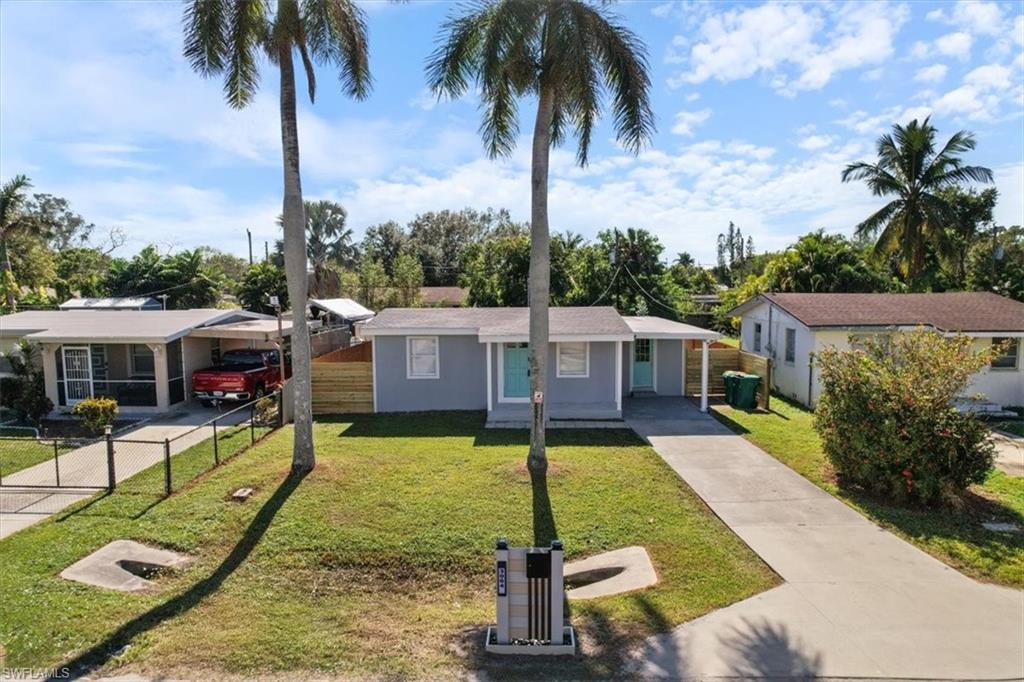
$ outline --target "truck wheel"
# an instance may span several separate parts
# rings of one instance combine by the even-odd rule
[[[262,384],[258,384],[255,389],[255,393],[254,394],[256,399],[259,399],[265,396],[265,388]]]
[[[215,406],[214,401],[204,399],[200,401],[202,406],[207,408],[211,408]]]

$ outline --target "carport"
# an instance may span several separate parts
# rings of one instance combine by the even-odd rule
[[[701,357],[699,378],[700,388],[700,411],[707,412],[708,406],[710,361],[709,352],[711,344],[721,338],[721,333],[691,325],[651,316],[623,316],[623,320],[634,334],[634,341],[623,345],[624,361],[629,369],[628,392],[623,379],[623,392],[629,395],[687,395],[686,361],[689,342],[699,341],[701,345]],[[658,362],[659,346],[662,350],[663,365],[668,365],[664,356],[665,350],[675,353],[675,341],[679,341],[679,392],[664,387],[665,372],[663,367],[659,368]],[[659,390],[659,376],[663,379],[662,390]],[[674,382],[677,377],[670,377]]]

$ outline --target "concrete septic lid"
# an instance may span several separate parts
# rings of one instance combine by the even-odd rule
[[[139,591],[155,587],[154,583],[137,574],[141,572],[178,566],[191,561],[190,557],[172,551],[153,548],[133,541],[117,540],[106,545],[68,567],[60,574],[62,578],[94,586],[123,591]]]
[[[578,581],[593,577],[594,581],[576,588],[571,589],[566,592],[567,599],[587,599],[614,595],[648,587],[657,583],[657,576],[646,549],[638,545],[599,554],[583,559],[567,563],[564,568],[564,576],[570,583],[574,577]]]

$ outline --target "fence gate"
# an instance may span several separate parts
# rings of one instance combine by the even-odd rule
[[[349,413],[373,413],[373,393],[372,344],[363,343],[333,352],[315,359],[311,365],[312,397],[312,410],[314,414]]]

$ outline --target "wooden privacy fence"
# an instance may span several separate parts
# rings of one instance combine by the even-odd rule
[[[352,347],[338,350],[315,359],[311,366],[312,394],[312,409],[314,414],[349,413],[372,413],[373,406],[372,343],[364,343]]]
[[[768,410],[770,399],[771,373],[770,359],[730,347],[729,348],[709,348],[709,394],[724,395],[724,382],[722,374],[727,371],[739,371],[760,376],[761,381],[758,391],[758,406]],[[702,358],[700,348],[686,350],[686,390],[688,395],[700,395]]]

